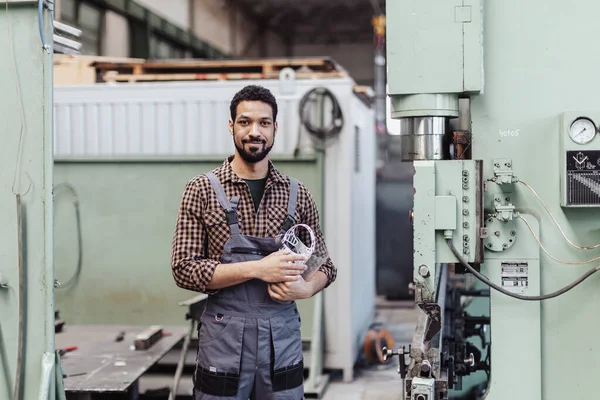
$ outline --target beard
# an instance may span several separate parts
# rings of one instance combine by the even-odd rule
[[[265,159],[265,158],[269,153],[274,145],[274,141],[269,147],[265,140],[259,139],[253,140],[249,139],[243,140],[241,146],[236,142],[234,133],[234,144],[238,152],[242,159],[248,163],[257,163]],[[249,150],[245,150],[247,145],[251,145]]]

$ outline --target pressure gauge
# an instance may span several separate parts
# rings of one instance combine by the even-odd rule
[[[569,135],[572,140],[576,143],[582,145],[590,142],[594,139],[597,129],[593,121],[588,118],[584,117],[580,117],[575,120],[571,125],[569,131]]]

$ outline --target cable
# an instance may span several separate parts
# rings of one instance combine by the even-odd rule
[[[66,183],[62,183],[54,186],[54,194],[56,194],[57,190],[61,188],[65,188],[70,191],[73,195],[73,203],[75,210],[77,230],[78,250],[78,254],[77,265],[76,270],[72,277],[64,284],[62,284],[57,280],[54,287],[61,289],[66,288],[72,285],[80,275],[82,270],[82,237],[81,224],[79,204],[79,200],[76,192],[74,188],[70,185]]]
[[[308,91],[301,99],[299,103],[299,109],[300,127],[304,127],[312,137],[323,144],[325,144],[331,139],[337,137],[343,128],[344,124],[344,119],[341,107],[336,97],[330,90],[325,87],[317,87]],[[313,106],[323,102],[325,98],[330,98],[332,104],[331,117],[331,123],[329,126],[317,127],[310,122],[311,116],[308,111],[312,111],[307,105]],[[296,148],[297,153],[299,150],[299,142]],[[298,136],[298,143],[300,140],[300,133]],[[323,112],[323,103],[321,106]]]
[[[495,284],[483,275],[476,271],[462,256],[456,249],[451,239],[447,239],[447,243],[450,249],[463,266],[477,278],[485,284],[501,293],[513,298],[526,301],[538,301],[547,300],[561,295],[569,291],[584,281],[600,269],[600,265],[596,266],[585,273],[575,281],[559,290],[546,295],[532,296],[526,296],[510,292]]]
[[[549,209],[545,203],[537,193],[530,185],[520,179],[519,182],[528,188],[541,203],[547,212],[565,240],[573,247],[582,250],[590,250],[595,249],[600,247],[600,243],[596,244],[592,246],[582,246],[575,244],[569,240],[560,226],[558,222]]]
[[[527,226],[529,230],[539,245],[542,249],[548,256],[556,261],[564,264],[573,265],[579,265],[588,264],[600,260],[600,256],[584,261],[564,261],[557,258],[548,252],[541,242],[538,237],[535,233],[528,221],[521,216],[517,217],[522,220]]]

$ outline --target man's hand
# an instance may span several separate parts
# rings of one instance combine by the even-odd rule
[[[301,275],[306,269],[305,264],[297,264],[293,262],[296,261],[304,260],[305,256],[295,254],[288,250],[280,250],[256,262],[255,274],[255,278],[262,280],[269,283],[280,282],[292,282],[302,278]]]
[[[305,281],[301,276],[296,281],[288,282],[272,283],[268,285],[268,291],[271,298],[280,301],[293,301],[302,299],[306,299],[312,296],[312,285]]]
[[[318,271],[311,275],[307,282],[302,277],[292,282],[286,282],[272,283],[268,285],[268,291],[271,298],[280,301],[292,301],[310,298],[323,289],[327,282],[327,277],[322,271]]]

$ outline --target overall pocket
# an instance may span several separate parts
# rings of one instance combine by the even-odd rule
[[[215,396],[235,396],[238,391],[245,319],[216,313],[205,312],[202,318],[202,324],[199,331],[198,352],[197,359],[195,388],[203,393]]]
[[[303,384],[303,357],[299,314],[295,311],[282,316],[276,316],[270,319],[272,344],[272,360],[271,373],[272,387],[274,392],[287,390],[295,388]]]

